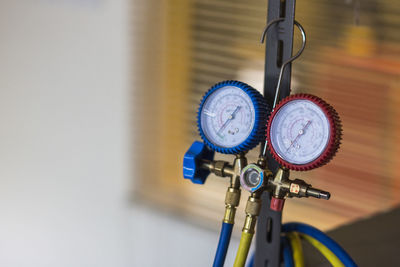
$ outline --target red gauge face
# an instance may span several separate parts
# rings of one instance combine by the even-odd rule
[[[287,97],[280,102],[271,114],[267,127],[267,139],[269,150],[278,163],[283,166],[292,170],[303,171],[319,167],[327,163],[335,154],[339,147],[341,138],[341,126],[339,117],[336,111],[331,106],[321,99],[315,96],[308,94],[295,94]]]

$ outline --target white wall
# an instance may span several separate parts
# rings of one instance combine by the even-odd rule
[[[2,0],[0,4],[0,212],[0,266],[128,266],[128,213],[126,209],[128,175],[129,121],[129,84],[127,78],[127,30],[126,1],[28,1]]]
[[[203,267],[212,266],[214,256],[218,240],[218,233],[213,232],[200,228],[194,226],[182,221],[178,220],[174,217],[163,214],[158,214],[152,211],[137,207],[133,210],[131,218],[133,230],[133,247],[134,254],[133,261],[131,266],[151,266],[158,267],[162,266],[181,267]],[[232,239],[225,266],[233,266],[236,251],[239,243],[237,239]],[[216,223],[220,224],[220,218],[216,218]]]
[[[129,53],[132,41],[130,12],[134,5],[125,0],[1,0],[0,5],[0,266],[11,267],[39,266],[44,267],[97,266],[211,266],[217,240],[217,234],[190,225],[175,218],[140,207],[133,207],[128,200],[131,175],[130,154],[132,136],[130,128],[130,110],[131,96],[130,79],[132,58]],[[233,255],[231,250],[227,266],[232,265]],[[233,250],[237,249],[237,242],[233,242]]]

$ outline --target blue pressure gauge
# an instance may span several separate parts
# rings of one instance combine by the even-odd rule
[[[226,154],[235,154],[247,151],[253,148],[265,139],[265,131],[267,119],[270,112],[270,108],[263,97],[257,90],[242,82],[229,80],[221,82],[210,88],[203,98],[200,105],[198,113],[198,126],[200,134],[205,144],[215,151]]]

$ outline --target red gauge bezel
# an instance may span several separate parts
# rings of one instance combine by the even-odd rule
[[[341,122],[338,114],[333,107],[319,97],[309,94],[294,94],[282,99],[273,111],[268,121],[267,126],[267,131],[266,135],[268,144],[268,148],[275,160],[282,166],[289,169],[297,171],[305,171],[320,167],[328,163],[334,156],[339,148],[342,135],[342,131]],[[276,153],[271,141],[271,136],[270,134],[272,122],[276,115],[279,110],[288,103],[295,100],[308,100],[320,107],[328,119],[330,127],[330,139],[325,149],[318,158],[306,164],[294,164],[287,161],[283,159]]]

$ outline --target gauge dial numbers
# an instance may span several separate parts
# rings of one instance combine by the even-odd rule
[[[236,87],[227,86],[211,95],[204,105],[201,116],[202,122],[202,127],[206,136],[213,140],[216,145],[226,147],[231,147],[240,144],[250,133],[254,124],[254,108],[251,104],[251,100],[243,91]]]
[[[233,81],[226,81],[217,84],[208,91],[201,102],[198,115],[198,124],[200,135],[208,146],[218,152],[229,154],[243,152],[258,144],[262,139],[262,133],[265,128],[262,123],[266,121],[266,117],[268,114],[268,109],[264,99],[256,90],[241,82]]]
[[[327,163],[335,154],[339,147],[341,138],[341,127],[340,120],[337,113],[331,106],[321,99],[315,96],[307,94],[296,94],[288,97],[282,100],[275,108],[268,123],[267,132],[267,140],[269,149],[274,158],[283,166],[293,170],[304,171],[319,167]]]

